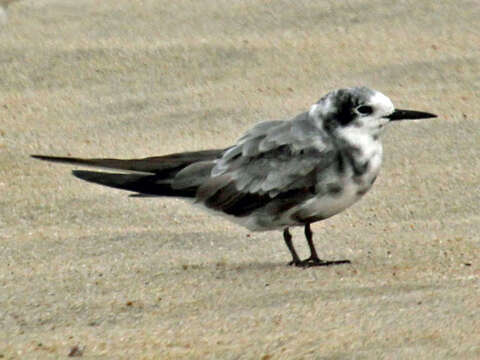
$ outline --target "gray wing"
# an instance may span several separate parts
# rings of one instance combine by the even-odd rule
[[[273,121],[258,124],[240,138],[236,145],[228,149],[217,162],[212,171],[212,177],[197,190],[197,200],[213,209],[222,211],[228,214],[239,216],[245,216],[275,200],[283,210],[305,200],[306,198],[314,196],[317,174],[332,164],[335,158],[334,148],[322,131],[309,118],[305,113],[290,121]]]

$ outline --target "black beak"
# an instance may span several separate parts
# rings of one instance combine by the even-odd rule
[[[437,117],[437,115],[431,113],[425,112],[416,111],[408,110],[396,109],[393,113],[385,117],[393,121],[412,119],[416,119],[433,118]]]

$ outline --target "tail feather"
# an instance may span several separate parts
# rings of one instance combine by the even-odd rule
[[[189,197],[194,197],[196,192],[196,188],[173,189],[170,183],[164,181],[156,175],[129,174],[117,173],[109,173],[96,171],[74,170],[72,172],[74,176],[86,181],[110,187],[131,191],[142,194],[158,196]]]

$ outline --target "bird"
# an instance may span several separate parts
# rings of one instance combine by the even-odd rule
[[[85,181],[133,192],[135,197],[173,197],[186,199],[253,231],[283,230],[283,239],[293,259],[288,264],[303,268],[351,263],[348,259],[328,261],[320,259],[314,245],[311,224],[331,217],[347,209],[359,200],[370,190],[376,179],[382,163],[383,150],[380,138],[387,124],[395,121],[433,118],[438,116],[428,112],[397,109],[389,98],[380,92],[363,86],[333,90],[328,93],[306,111],[290,119],[260,122],[249,129],[232,146],[225,148],[185,152],[137,159],[85,158],[39,155],[30,155],[41,160],[117,170],[113,172],[82,170],[73,170],[73,175]],[[309,258],[301,259],[294,247],[290,227],[303,227],[310,254]]]

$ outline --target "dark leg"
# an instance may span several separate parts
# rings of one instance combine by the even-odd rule
[[[311,230],[310,223],[307,223],[305,226],[304,231],[305,229],[305,235],[310,251],[311,254],[309,259],[307,259],[307,261],[309,260],[313,262],[324,262],[318,257],[312,238],[313,234]]]
[[[305,236],[310,250],[311,256],[307,259],[302,261],[302,266],[306,267],[317,266],[325,266],[343,264],[350,263],[350,261],[348,260],[324,261],[319,258],[315,249],[312,237],[314,236],[311,230],[310,223],[305,224]]]
[[[293,245],[292,241],[292,237],[289,231],[289,228],[285,228],[283,234],[285,242],[292,256],[292,261],[288,264],[291,265],[299,266],[302,262],[298,256]]]

